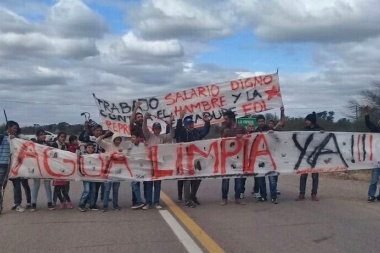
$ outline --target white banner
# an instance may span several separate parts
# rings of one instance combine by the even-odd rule
[[[275,132],[271,133],[247,135],[241,139],[231,138],[207,140],[188,143],[155,145],[150,147],[138,146],[122,153],[85,155],[81,156],[68,152],[36,144],[32,142],[19,139],[12,139],[12,156],[10,177],[41,178],[58,178],[62,179],[94,181],[105,180],[155,180],[188,178],[232,177],[258,175],[269,175],[273,173],[286,174],[297,174],[317,172],[327,172],[368,169],[379,167],[380,157],[380,135],[371,133],[345,133],[293,132]]]
[[[142,103],[140,112],[150,112],[154,118],[147,123],[151,126],[154,122],[160,122],[163,130],[166,127],[165,120],[168,120],[172,112],[177,118],[183,109],[186,109],[188,115],[193,115],[196,127],[203,125],[202,119],[205,113],[209,114],[211,119],[211,124],[221,123],[223,120],[222,114],[224,110],[232,110],[240,117],[250,114],[257,114],[272,109],[282,107],[282,101],[279,84],[278,73],[274,74],[259,76],[231,81],[217,84],[213,84],[158,96],[120,101],[112,101],[98,98],[94,95],[95,100],[98,107],[103,127],[113,132],[126,136],[130,136],[129,122],[135,104],[138,100]]]

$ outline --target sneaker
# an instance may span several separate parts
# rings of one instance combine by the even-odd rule
[[[240,193],[240,199],[244,199],[244,193]]]
[[[131,209],[135,209],[133,210],[139,209],[144,207],[144,205],[142,202],[141,204],[137,204],[132,206]]]
[[[253,198],[260,198],[261,197],[260,193],[253,193]]]
[[[150,205],[148,204],[142,207],[143,210],[147,210],[150,209]]]
[[[120,210],[122,209],[118,206],[114,206],[113,209],[114,210]]]
[[[272,198],[271,200],[273,204],[278,204],[278,202],[277,198]]]
[[[102,212],[107,212],[108,210],[108,208],[104,207],[102,208]]]
[[[197,198],[192,199],[193,202],[197,205],[201,205]]]
[[[316,194],[312,194],[311,196],[311,200],[314,201],[319,201],[319,200]]]
[[[376,198],[374,197],[368,197],[367,201],[368,203],[375,202]]]
[[[25,212],[25,209],[23,208],[19,205],[18,204],[15,210],[15,211],[20,212]]]
[[[302,194],[301,194],[294,200],[297,201],[301,201],[305,200],[305,196]]]
[[[154,205],[155,209],[158,209],[159,210],[163,208],[161,205],[157,204]]]
[[[379,201],[380,201],[380,195],[375,198]]]
[[[36,211],[36,204],[32,203],[30,209],[29,209],[31,212]]]
[[[55,208],[50,201],[49,203],[48,201],[48,210],[53,211],[51,210],[55,210]]]
[[[240,199],[235,199],[235,204],[240,205],[246,205],[246,202],[245,202]]]
[[[267,198],[265,197],[259,197],[258,199],[257,197],[256,203],[261,202],[266,202],[267,200]]]
[[[221,203],[219,204],[222,206],[228,205],[227,204],[227,199],[223,199]]]
[[[71,209],[75,208],[74,207],[72,203],[71,202],[67,202],[69,203],[66,203],[66,208]]]
[[[185,205],[187,207],[193,208],[196,207],[196,203],[195,205],[194,201],[190,200],[186,202]]]
[[[29,203],[27,203],[26,208],[28,210],[32,209],[31,208],[31,204]]]
[[[93,211],[97,211],[101,209],[96,205],[93,206],[89,208],[89,209]]]
[[[66,205],[65,207],[65,203],[61,203],[59,207],[61,209],[65,209]]]
[[[178,203],[182,203],[183,201],[182,197],[180,197],[175,201]]]
[[[281,192],[277,190],[276,193],[277,195],[281,195]]]
[[[81,211],[79,212],[86,212],[86,210],[84,206],[80,206],[77,208]]]
[[[14,204],[16,205],[13,205],[11,209],[12,211],[16,210],[16,209],[18,205]]]

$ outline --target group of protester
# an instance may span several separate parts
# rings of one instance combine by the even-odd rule
[[[138,111],[141,105],[137,102],[131,116],[130,126],[131,132],[131,143],[136,146],[143,142],[146,146],[176,142],[191,142],[200,140],[207,136],[210,130],[210,118],[206,113],[203,118],[204,126],[199,129],[194,127],[194,121],[192,116],[185,117],[186,111],[182,111],[174,127],[174,117],[169,118],[164,134],[159,123],[155,121],[150,132],[147,123],[148,119],[152,119],[148,112],[144,115]],[[83,130],[78,137],[73,135],[68,138],[68,143],[66,143],[67,135],[63,132],[59,133],[55,142],[49,145],[55,148],[81,154],[109,153],[115,155],[123,151],[123,139],[120,135],[109,132],[104,132],[101,125],[92,125],[86,121]],[[86,204],[90,210],[97,210],[108,211],[110,201],[114,210],[121,210],[118,201],[120,182],[95,182],[83,181],[83,190],[78,207],[81,212],[86,212]],[[223,116],[224,122],[221,134],[221,138],[232,137],[241,138],[245,135],[257,132],[267,132],[280,131],[285,123],[284,108],[281,108],[281,117],[278,123],[273,120],[266,120],[263,115],[257,116],[257,129],[252,125],[245,127],[237,124],[236,117],[233,111],[224,111]],[[141,209],[146,210],[152,208],[161,209],[160,201],[161,181],[143,181],[143,192],[144,202],[141,193],[141,183],[137,181],[131,181],[132,195],[132,209]],[[28,179],[14,178],[12,181],[14,189],[14,205],[12,209],[22,213],[26,209],[34,212],[37,208],[37,202],[41,179],[33,179],[34,182],[32,192],[29,186]],[[70,181],[43,179],[48,209],[53,210],[57,208],[57,199],[60,203],[59,208],[74,208],[69,195],[70,187]],[[6,181],[10,160],[10,140],[20,134],[20,128],[17,122],[8,121],[5,133],[0,136],[0,188]],[[178,202],[184,202],[185,206],[193,208],[200,204],[197,193],[201,183],[201,179],[184,179],[178,181]],[[267,192],[266,177],[254,177],[254,184],[253,195],[259,203],[267,201]],[[245,205],[244,198],[246,177],[234,178],[234,196],[235,204]],[[372,178],[368,194],[368,202],[380,200],[380,194],[376,197],[376,188],[380,173],[380,169],[372,169]],[[279,191],[277,191],[278,175],[270,175],[268,178],[271,203],[278,204]],[[305,117],[305,131],[324,131],[317,123],[317,116],[314,112]],[[299,196],[294,200],[299,201],[305,200],[306,186],[308,174],[301,174],[300,179]],[[311,201],[319,201],[317,196],[319,177],[319,173],[312,173],[312,180]],[[222,179],[222,206],[227,205],[230,179]],[[380,132],[380,127],[370,122],[369,117],[369,107],[365,108],[366,115],[365,122],[368,128],[374,132]],[[45,131],[41,129],[36,132],[36,144],[47,145]],[[27,202],[26,208],[21,208],[22,198],[21,185],[24,189]],[[111,137],[111,142],[104,141],[107,137]],[[101,207],[98,206],[99,192]],[[112,190],[112,198],[109,197]]]

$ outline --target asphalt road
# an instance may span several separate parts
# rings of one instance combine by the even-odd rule
[[[218,251],[233,252],[350,252],[380,252],[380,202],[370,203],[365,202],[369,183],[354,181],[332,179],[325,175],[320,180],[319,202],[310,202],[310,195],[304,202],[295,202],[294,198],[298,195],[298,176],[281,176],[279,180],[279,189],[282,193],[279,197],[280,204],[276,205],[269,203],[256,203],[250,195],[254,179],[247,179],[246,206],[242,206],[229,202],[227,206],[220,206],[221,196],[221,180],[211,179],[202,182],[199,192],[199,199],[202,205],[195,208],[187,208],[178,203],[180,209],[175,205],[163,205],[176,219],[200,250],[213,252],[212,242],[219,247]],[[7,190],[5,211],[0,217],[0,252],[93,252],[188,252],[197,250],[185,246],[188,240],[175,234],[169,224],[158,210],[131,210],[131,190],[128,183],[122,183],[120,190],[120,203],[123,210],[104,213],[97,211],[79,212],[78,209],[47,211],[43,186],[39,193],[40,202],[38,204],[40,209],[35,212],[18,213],[10,210],[12,203],[11,186]],[[172,200],[176,199],[176,181],[165,181],[162,185],[163,190]],[[81,191],[81,182],[73,182],[70,194],[76,205]],[[230,192],[231,198],[233,193],[233,180],[230,181]],[[310,192],[311,181],[308,181],[307,188]],[[184,210],[183,216],[178,214]],[[194,223],[189,225],[189,220]],[[197,231],[196,226],[200,227]]]

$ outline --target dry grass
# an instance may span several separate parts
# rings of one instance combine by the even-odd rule
[[[330,177],[338,179],[349,180],[362,181],[369,182],[371,177],[371,171],[369,168],[368,170],[364,170],[348,171],[340,172],[324,173],[324,175]]]

